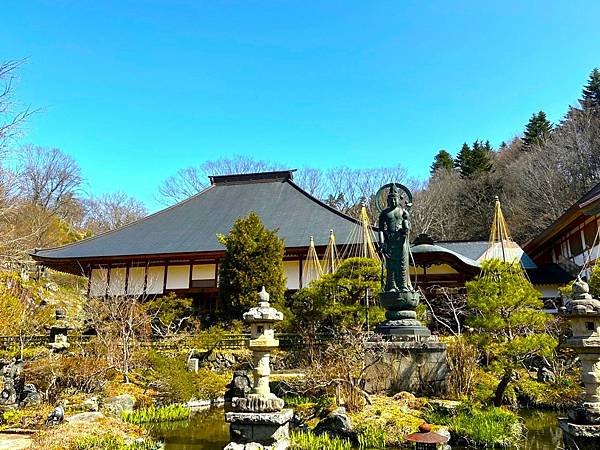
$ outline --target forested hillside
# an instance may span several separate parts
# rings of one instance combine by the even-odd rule
[[[294,179],[301,187],[331,206],[351,215],[358,216],[361,204],[365,203],[372,218],[377,215],[372,196],[382,184],[393,181],[407,184],[415,194],[413,213],[413,237],[424,231],[439,240],[462,239],[488,239],[494,198],[499,195],[514,238],[521,243],[534,236],[546,227],[588,190],[600,181],[600,70],[594,69],[586,82],[577,106],[570,107],[558,124],[551,124],[543,111],[533,113],[522,134],[503,143],[496,150],[486,138],[464,144],[453,153],[441,149],[433,160],[429,180],[412,179],[400,163],[388,167],[352,168],[341,166],[326,170],[315,167],[303,167],[296,172]],[[23,144],[21,133],[24,123],[40,112],[19,103],[14,82],[24,61],[8,61],[0,64],[0,252],[4,265],[28,260],[26,253],[35,248],[57,246],[124,225],[147,214],[145,204],[121,192],[95,195],[93,186],[84,179],[77,161],[59,149]],[[156,196],[167,206],[207,188],[210,175],[290,169],[276,161],[260,161],[244,155],[204,161],[196,167],[183,168],[163,181]]]

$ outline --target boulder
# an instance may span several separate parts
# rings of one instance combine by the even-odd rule
[[[96,421],[105,417],[103,413],[99,412],[84,412],[72,416],[69,418],[67,418],[67,422],[72,423],[92,422]]]
[[[244,397],[252,388],[252,382],[248,374],[244,371],[235,371],[233,375],[232,381],[227,385],[228,389],[225,393],[225,401],[231,402],[233,398],[240,397]]]
[[[87,399],[83,402],[82,403],[82,409],[89,412],[96,412],[99,410],[99,406],[97,397],[94,396]]]
[[[35,386],[35,385],[29,383],[25,385],[23,391],[21,394],[21,400],[19,404],[21,407],[30,406],[37,406],[41,405],[42,401],[42,397]]]
[[[346,439],[356,440],[356,434],[344,407],[339,407],[331,412],[316,425],[313,431],[315,434],[320,435],[324,433]]]
[[[133,411],[135,403],[135,398],[128,394],[123,394],[118,396],[105,398],[103,402],[103,408],[108,414],[116,417],[120,417],[123,411]]]

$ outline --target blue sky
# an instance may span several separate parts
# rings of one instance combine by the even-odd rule
[[[159,206],[154,199],[159,182],[183,167],[219,157],[240,154],[278,161],[291,167],[316,166],[324,168],[345,165],[353,167],[402,164],[415,176],[426,177],[433,155],[442,147],[455,154],[464,140],[489,139],[495,146],[519,133],[533,112],[543,109],[552,121],[558,121],[569,105],[575,103],[591,69],[600,65],[600,1],[505,1],[493,3],[480,1],[205,1],[3,1],[0,31],[0,59],[29,58],[21,74],[16,96],[21,102],[45,109],[27,125],[24,142],[57,147],[77,158],[90,189],[97,193],[122,190],[146,202],[152,211]]]

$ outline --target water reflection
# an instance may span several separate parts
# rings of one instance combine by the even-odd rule
[[[229,440],[229,426],[224,421],[224,408],[211,408],[197,411],[187,422],[168,423],[153,427],[151,431],[152,435],[165,442],[165,450],[221,450]],[[523,419],[527,432],[523,443],[518,450],[554,450],[562,448],[562,435],[557,423],[558,414],[550,411],[522,410],[519,413]],[[461,450],[465,448],[453,446],[453,450]]]
[[[151,431],[152,435],[164,442],[166,450],[222,450],[229,440],[229,425],[224,422],[224,412],[223,408],[212,408],[196,411],[188,421],[165,424],[155,427]]]

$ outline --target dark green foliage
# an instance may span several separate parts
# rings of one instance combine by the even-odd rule
[[[432,176],[436,171],[441,170],[452,170],[454,167],[454,161],[450,153],[445,150],[440,150],[436,155],[430,169]]]
[[[541,310],[543,306],[539,293],[525,277],[518,266],[496,260],[484,261],[482,268],[482,275],[475,280],[466,283],[467,293],[467,307],[474,312],[467,322],[478,332],[470,338],[478,347],[481,353],[488,356],[491,369],[501,374],[502,378],[496,392],[495,405],[501,404],[506,388],[511,381],[515,370],[521,366],[523,362],[535,356],[551,358],[557,343],[553,337],[546,333],[547,326],[552,318]]]
[[[284,243],[277,235],[276,231],[267,230],[256,213],[250,212],[248,216],[237,220],[227,236],[219,235],[219,240],[226,248],[225,256],[220,263],[219,282],[219,293],[224,311],[229,319],[237,319],[251,307],[256,306],[258,301],[258,293],[263,286],[269,292],[271,301],[278,307],[283,304],[284,295],[286,288],[283,267]]]
[[[307,287],[296,292],[291,299],[290,308],[294,316],[293,325],[298,332],[313,334],[319,332],[331,331],[341,326],[349,326],[360,323],[364,323],[366,319],[366,298],[368,290],[371,305],[376,304],[380,287],[381,266],[377,261],[367,258],[350,258],[342,262],[334,274],[328,274],[313,282]],[[373,324],[383,320],[382,311],[379,307],[371,306],[369,312],[369,322]]]
[[[598,68],[594,68],[590,74],[587,84],[584,87],[582,93],[582,98],[580,102],[583,108],[589,110],[600,110],[600,71]]]
[[[523,138],[523,149],[528,150],[533,146],[541,146],[550,136],[552,129],[552,125],[547,118],[545,113],[540,110],[537,114],[533,114],[526,126]]]
[[[488,140],[484,142],[477,140],[476,139],[471,148],[467,143],[464,143],[456,158],[455,165],[459,170],[463,178],[473,178],[482,173],[490,171],[492,166],[492,158],[493,150]]]
[[[462,176],[464,177],[468,175],[467,173],[470,169],[470,160],[472,151],[469,145],[465,142],[462,146],[455,160],[455,165],[459,170]]]

